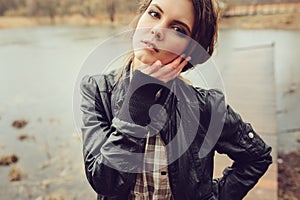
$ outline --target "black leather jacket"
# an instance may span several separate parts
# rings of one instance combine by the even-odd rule
[[[196,131],[187,150],[168,166],[168,172],[172,194],[175,200],[186,200],[190,199],[203,200],[238,200],[243,198],[265,172],[272,161],[270,154],[272,148],[265,144],[248,123],[244,123],[239,115],[233,111],[230,106],[225,106],[223,94],[216,90],[206,90],[190,86],[176,78],[176,86],[187,104],[180,112],[176,105],[180,103],[180,99],[169,108],[169,121],[160,132],[163,140],[167,145],[175,137],[180,117],[193,115],[193,105],[198,105],[201,116],[196,123],[190,124],[190,128],[197,123]],[[89,182],[98,195],[98,199],[128,199],[128,194],[135,184],[136,173],[132,173],[136,167],[129,162],[133,159],[139,159],[129,152],[143,152],[146,141],[144,137],[135,137],[134,133],[145,134],[150,130],[143,124],[138,124],[123,120],[122,109],[123,103],[129,95],[135,80],[144,80],[157,81],[150,77],[136,70],[130,82],[125,72],[119,80],[117,71],[103,75],[85,76],[81,83],[81,90],[82,98],[81,109],[83,113],[83,125],[82,129],[83,139],[83,152],[86,175]],[[221,178],[213,180],[213,159],[215,151],[222,154],[227,154],[233,161],[232,166],[225,169]],[[210,130],[214,134],[214,128],[210,123],[222,124],[219,134],[211,138],[212,142],[205,137]],[[168,156],[176,154],[181,144],[181,140],[167,150]],[[138,97],[145,95],[147,100],[152,97],[146,95],[155,91],[139,91]],[[191,101],[185,91],[194,92],[196,100]],[[173,101],[172,96],[168,92],[164,100]],[[184,128],[185,136],[189,135],[189,125]],[[125,151],[115,151],[115,146]],[[118,167],[128,170],[119,172]],[[141,106],[134,105],[137,111]],[[212,117],[213,112],[217,113],[216,117]]]

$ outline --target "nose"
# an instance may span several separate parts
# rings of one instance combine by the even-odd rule
[[[164,34],[162,29],[160,28],[154,28],[151,30],[151,34],[155,37],[154,38],[159,41],[164,39]]]

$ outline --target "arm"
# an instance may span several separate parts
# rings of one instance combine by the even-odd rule
[[[247,193],[254,186],[267,170],[269,165],[272,163],[271,152],[271,147],[265,144],[263,140],[259,136],[253,129],[250,124],[243,122],[240,116],[232,110],[231,106],[227,106],[224,112],[223,122],[224,126],[220,137],[216,145],[217,153],[226,154],[234,161],[232,166],[225,169],[222,178],[214,180],[217,186],[216,189],[217,194],[221,200],[241,200]],[[224,101],[224,97],[222,93],[214,90],[211,90],[208,95],[209,110],[214,109],[215,104]]]
[[[127,194],[135,182],[135,174],[141,166],[145,144],[145,137],[148,131],[146,126],[150,119],[144,114],[154,102],[156,92],[161,86],[147,87],[147,91],[141,90],[136,90],[142,80],[143,84],[146,81],[152,82],[159,81],[151,77],[140,72],[136,72],[133,76],[120,111],[117,117],[111,119],[110,98],[106,87],[107,84],[104,76],[100,76],[100,80],[88,76],[84,77],[81,83],[81,89],[82,99],[81,108],[83,115],[83,123],[82,132],[84,149],[83,150],[86,175],[89,182],[95,191],[99,194],[111,197],[117,195]],[[131,110],[131,116],[128,116],[128,110]]]
[[[118,166],[113,167],[113,165],[121,165],[118,167],[126,167],[126,160],[121,161],[127,155],[121,155],[117,148],[121,148],[126,151],[140,152],[143,148],[143,139],[139,139],[122,133],[117,130],[122,128],[129,131],[131,130],[123,127],[127,125],[116,119],[110,121],[109,117],[110,107],[109,96],[106,90],[99,90],[98,81],[106,85],[104,76],[101,76],[100,80],[96,80],[92,77],[87,76],[82,79],[81,86],[82,101],[81,105],[83,124],[82,130],[83,144],[83,152],[86,175],[89,182],[95,191],[99,194],[110,196],[118,195],[127,193],[130,188],[135,182],[135,174],[116,170]],[[138,127],[134,127],[141,132],[145,132],[144,128]]]

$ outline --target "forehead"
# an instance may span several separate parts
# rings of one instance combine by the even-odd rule
[[[153,4],[158,5],[163,11],[165,15],[173,18],[177,20],[183,21],[183,22],[192,27],[194,20],[194,10],[192,0],[152,0],[151,4],[149,5]]]

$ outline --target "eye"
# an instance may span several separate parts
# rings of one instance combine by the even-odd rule
[[[172,30],[176,30],[174,31],[178,32],[179,35],[183,37],[185,37],[183,36],[187,34],[187,33],[184,29],[176,26],[172,28],[174,29]]]
[[[148,11],[148,13],[151,17],[158,18],[160,17],[160,14],[157,12],[153,10],[149,10],[151,11]]]

